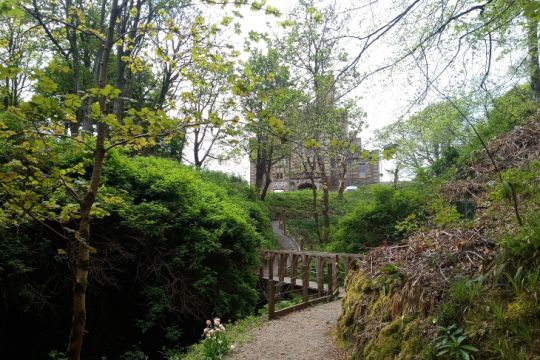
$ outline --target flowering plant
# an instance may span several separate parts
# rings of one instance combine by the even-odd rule
[[[203,353],[206,360],[211,360],[222,359],[223,357],[232,347],[229,347],[229,341],[226,335],[225,331],[225,327],[221,324],[221,320],[218,318],[214,318],[213,323],[210,319],[206,321],[206,327],[203,333]]]

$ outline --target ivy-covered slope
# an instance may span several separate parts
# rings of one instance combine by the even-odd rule
[[[346,295],[343,302],[343,312],[338,324],[338,337],[350,344],[352,358],[357,359],[482,359],[536,359],[540,356],[540,114],[536,114],[522,126],[493,140],[488,146],[498,167],[496,170],[484,151],[478,151],[466,165],[461,167],[457,177],[438,188],[438,211],[419,225],[418,229],[402,243],[377,247],[366,253],[364,259],[348,278]],[[458,211],[465,202],[475,212],[467,214],[468,220],[460,219]],[[522,223],[517,220],[516,208]]]

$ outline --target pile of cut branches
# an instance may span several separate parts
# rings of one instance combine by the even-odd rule
[[[496,245],[486,234],[486,230],[490,228],[485,219],[481,219],[475,227],[467,230],[459,229],[446,230],[436,229],[418,232],[409,238],[404,244],[391,246],[383,246],[375,248],[368,252],[358,265],[361,272],[367,276],[374,277],[384,275],[385,265],[394,264],[405,279],[404,286],[393,295],[392,308],[392,315],[397,316],[419,311],[426,315],[430,312],[443,297],[451,282],[460,277],[473,277],[483,272],[484,267],[494,258]]]
[[[499,170],[504,170],[510,168],[518,168],[536,159],[540,158],[540,109],[535,115],[531,116],[525,124],[516,128],[510,132],[491,141],[488,147],[491,154]],[[484,152],[478,160],[472,163],[470,169],[475,175],[473,178],[485,178],[493,175],[496,170],[488,156]]]

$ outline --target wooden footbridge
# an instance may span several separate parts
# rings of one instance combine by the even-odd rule
[[[308,251],[284,250],[266,250],[261,253],[261,267],[259,271],[260,278],[268,282],[268,308],[269,318],[272,319],[317,303],[332,300],[345,292],[343,286],[345,277],[349,270],[361,259],[361,255],[344,253],[332,253]],[[276,297],[287,293],[302,293],[302,303],[280,310],[275,310]]]

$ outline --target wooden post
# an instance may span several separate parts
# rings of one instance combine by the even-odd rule
[[[303,298],[303,302],[307,302],[309,298],[309,275],[310,271],[309,260],[310,260],[308,255],[303,256],[303,279],[302,284]]]
[[[275,315],[275,282],[273,279],[269,279],[268,282],[268,319],[270,320],[274,319]]]
[[[278,272],[278,278],[281,283],[284,281],[287,265],[287,254],[280,254]]]
[[[268,278],[269,280],[273,280],[274,261],[275,257],[275,253],[270,253],[268,259]]]
[[[328,267],[328,295],[332,295],[333,294],[334,286],[333,288],[334,283],[333,275],[334,261],[334,260],[331,256],[327,265]]]
[[[350,259],[348,256],[344,258],[344,266],[345,278],[347,275],[349,270],[350,264]]]
[[[259,277],[261,280],[264,276],[264,263],[266,259],[265,257],[265,253],[263,253],[262,255],[261,253],[260,259],[259,276]]]
[[[324,260],[321,255],[317,256],[317,286],[318,296],[322,296],[324,289],[323,285],[324,281],[323,272],[323,264]]]
[[[298,255],[294,255],[293,253],[291,260],[291,286],[294,291],[295,285],[296,287],[297,267],[297,261],[299,257]]]
[[[333,284],[335,288],[336,291],[337,289],[337,295],[339,295],[340,284],[339,279],[339,270],[338,266],[339,256],[337,255],[336,254],[333,258],[332,264]]]

